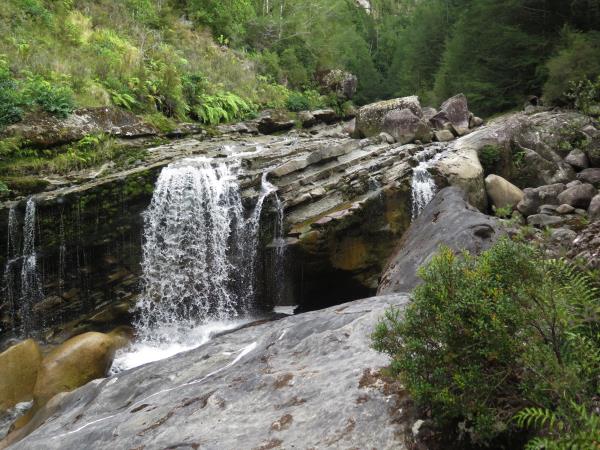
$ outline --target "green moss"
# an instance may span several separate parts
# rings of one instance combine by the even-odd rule
[[[41,192],[45,190],[50,184],[47,180],[42,179],[38,177],[30,176],[22,176],[18,177],[5,177],[4,182],[9,189],[15,193],[23,195],[29,195]]]

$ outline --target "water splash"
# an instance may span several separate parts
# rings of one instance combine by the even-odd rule
[[[32,197],[27,202],[23,230],[23,252],[21,274],[21,303],[20,307],[21,319],[21,327],[24,335],[29,335],[33,330],[35,325],[34,320],[33,308],[43,297],[42,285],[37,266],[36,243],[36,205]]]

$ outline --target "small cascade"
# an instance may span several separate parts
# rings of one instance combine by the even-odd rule
[[[412,220],[416,219],[424,208],[434,197],[437,189],[435,182],[429,170],[432,162],[436,160],[436,154],[439,149],[437,146],[429,146],[428,148],[416,154],[415,157],[419,163],[413,170],[413,175],[411,183],[412,199]]]
[[[17,306],[18,292],[17,294],[16,272],[20,259],[19,257],[18,226],[15,207],[11,207],[9,211],[7,241],[7,262],[5,266],[3,277],[4,283],[4,296],[8,306],[10,317],[11,326],[14,331],[16,326],[17,314],[18,304]]]
[[[276,192],[275,195],[275,205],[276,213],[275,217],[273,245],[275,248],[275,256],[273,259],[273,264],[272,271],[274,279],[274,284],[273,282],[275,306],[279,306],[282,303],[284,299],[286,255],[285,256],[286,248],[284,222],[284,206]]]
[[[33,307],[43,298],[42,285],[38,271],[36,249],[36,207],[34,199],[30,198],[27,202],[23,230],[23,248],[21,272],[21,302],[20,309],[22,322],[21,327],[24,335],[29,335],[34,328]]]

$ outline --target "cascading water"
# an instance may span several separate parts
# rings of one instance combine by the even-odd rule
[[[15,271],[19,262],[18,225],[16,215],[16,209],[12,206],[9,211],[8,223],[7,246],[7,262],[5,266],[3,277],[4,281],[4,294],[9,310],[11,327],[14,329],[16,325],[17,315],[17,300]]]
[[[34,328],[33,306],[43,298],[42,286],[37,266],[36,243],[36,206],[34,201],[31,197],[27,202],[23,230],[23,251],[21,271],[21,302],[20,309],[22,334],[29,335]]]
[[[264,177],[254,211],[246,221],[237,178],[240,161],[234,158],[219,160],[194,158],[170,165],[162,171],[157,182],[151,203],[144,215],[145,226],[142,264],[143,272],[143,293],[138,304],[137,341],[132,348],[118,355],[112,370],[117,371],[169,356],[204,344],[214,333],[237,327],[249,319],[245,318],[255,294],[254,282],[261,214],[264,202],[277,189]]]
[[[439,149],[437,146],[431,146],[426,149],[416,154],[415,157],[419,163],[413,170],[413,175],[411,183],[412,201],[412,220],[416,219],[424,208],[434,198],[436,191],[436,184],[429,170],[431,163],[436,159],[435,156]]]
[[[235,291],[236,274],[233,263],[236,251],[236,247],[244,218],[239,189],[232,168],[223,161],[213,166],[208,159],[196,159],[169,166],[163,170],[158,180],[151,204],[144,216],[145,226],[142,266],[143,270],[143,292],[139,307],[140,317],[137,326],[142,338],[168,340],[172,335],[173,327],[187,330],[200,322],[211,319],[224,320],[236,317],[246,306],[246,298],[240,298]],[[157,334],[159,327],[169,334],[162,336]]]

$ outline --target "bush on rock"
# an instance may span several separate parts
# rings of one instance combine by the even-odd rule
[[[598,375],[600,371],[600,323],[596,314],[600,305],[600,296],[590,279],[562,261],[544,259],[537,251],[526,245],[504,239],[477,258],[468,254],[458,255],[445,248],[419,271],[424,283],[413,291],[413,301],[403,317],[395,310],[388,311],[373,334],[374,348],[392,356],[391,370],[401,378],[417,403],[432,413],[433,418],[455,438],[461,438],[476,444],[489,444],[501,439],[511,441],[519,436],[519,425],[535,427],[559,448],[572,448],[560,445],[579,436],[574,424],[579,423],[582,409],[587,415],[598,398]],[[554,414],[563,421],[562,431],[557,430],[554,423],[536,422],[526,414]],[[594,434],[590,434],[583,443],[593,447]],[[514,416],[522,410],[520,423]]]

